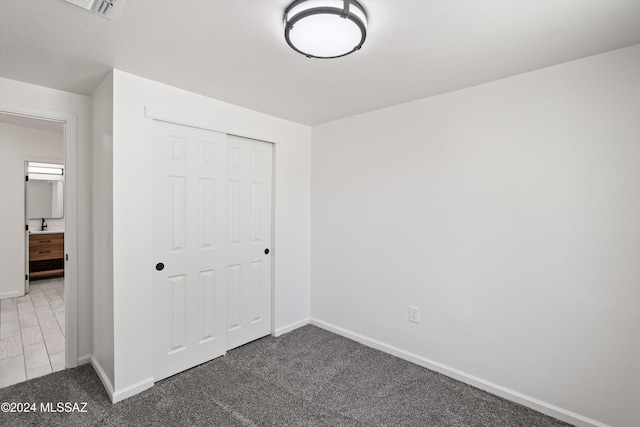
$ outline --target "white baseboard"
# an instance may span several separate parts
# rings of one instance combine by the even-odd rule
[[[135,395],[154,386],[154,378],[150,377],[123,389],[115,392],[112,397],[112,401],[114,404],[125,399]]]
[[[114,390],[110,380],[100,364],[92,355],[90,358],[91,364],[96,372],[98,376],[106,390],[108,394],[113,403]]]
[[[90,357],[91,363],[107,392],[113,404],[135,395],[153,386],[154,384],[154,379],[153,377],[146,379],[116,392],[111,382],[99,362],[92,356]]]
[[[79,366],[91,363],[92,356],[90,355],[87,355],[79,357],[77,362],[78,366]]]
[[[274,335],[276,337],[278,337],[310,323],[311,319],[310,318],[306,318],[290,324],[282,327],[275,330]]]
[[[350,339],[372,348],[379,350],[437,372],[506,399],[517,403],[558,419],[575,425],[579,427],[609,427],[608,425],[537,399],[448,366],[384,343],[315,318],[311,318],[309,323]]]
[[[0,300],[5,299],[20,297],[25,295],[24,292],[16,291],[9,291],[11,292],[6,292],[0,293]]]

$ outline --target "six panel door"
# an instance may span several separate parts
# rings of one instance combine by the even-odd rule
[[[227,161],[228,191],[228,264],[226,300],[227,304],[227,349],[231,349],[267,335],[271,333],[271,247],[272,153],[272,144],[260,141],[228,135]]]
[[[154,295],[155,347],[154,376],[157,381],[222,355],[226,352],[225,285],[227,281],[227,218],[226,135],[219,133],[157,121],[153,121],[154,162],[154,267]]]

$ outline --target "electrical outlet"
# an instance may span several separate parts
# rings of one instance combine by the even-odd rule
[[[416,307],[409,306],[409,321],[415,323],[419,323],[419,309]]]

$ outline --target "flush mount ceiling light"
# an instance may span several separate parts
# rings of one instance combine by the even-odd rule
[[[355,0],[296,0],[286,9],[284,17],[285,31],[284,35],[287,42],[294,50],[308,57],[317,58],[335,58],[347,55],[360,49],[366,38],[367,28],[367,15],[363,7]]]

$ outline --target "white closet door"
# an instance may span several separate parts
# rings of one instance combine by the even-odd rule
[[[194,128],[154,121],[153,127],[154,149],[154,216],[153,220],[154,240],[154,261],[148,268],[154,268],[154,295],[155,347],[154,376],[156,381],[175,374],[224,354],[226,350],[225,286],[227,281],[227,218],[226,135]]]
[[[271,256],[269,252],[271,248],[272,144],[264,142],[229,135],[227,152],[228,206],[228,230],[227,315],[227,349],[231,349],[267,335],[271,333]]]

